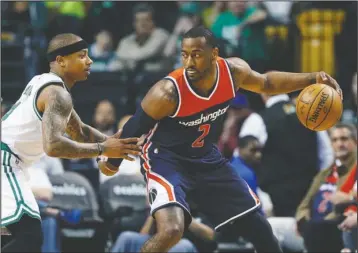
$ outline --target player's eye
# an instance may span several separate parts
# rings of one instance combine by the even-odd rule
[[[200,58],[202,56],[199,54],[195,54],[195,58]]]
[[[183,53],[180,55],[184,58],[187,58],[189,56],[187,54]]]

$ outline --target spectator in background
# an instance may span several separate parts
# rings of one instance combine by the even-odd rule
[[[206,28],[211,28],[213,23],[222,12],[226,10],[226,2],[220,1],[215,1],[211,3],[211,5],[203,10],[202,15],[203,22]]]
[[[136,5],[133,10],[134,32],[120,40],[119,44],[116,51],[117,60],[116,63],[116,68],[120,70],[126,70],[135,71],[142,70],[150,72],[161,71],[162,66],[158,63],[162,56],[162,50],[168,38],[168,34],[164,29],[155,27],[154,16],[154,9],[148,4],[141,3]]]
[[[344,109],[342,117],[342,122],[356,124],[357,122],[357,73],[356,71],[353,75],[351,86],[352,90],[352,97],[351,95],[352,102],[351,107],[353,108],[349,108],[349,107]]]
[[[239,92],[237,92],[235,97],[232,101],[228,110],[227,115],[223,125],[223,129],[218,142],[218,147],[225,157],[229,159],[233,156],[238,156],[235,151],[238,145],[237,143],[238,139],[237,137],[239,133],[241,126],[244,121],[252,112],[252,110],[250,110],[248,101],[245,95],[244,95]]]
[[[295,111],[295,106],[290,100],[289,96],[285,94],[270,96],[263,94],[261,95],[266,107],[260,114],[252,113],[244,122],[239,135],[241,137],[252,135],[259,139],[261,143],[264,147],[261,167],[257,174],[259,187],[270,195],[273,205],[275,216],[284,217],[294,217],[297,208],[318,170],[323,168],[327,168],[333,161],[333,153],[329,138],[326,132],[313,132],[303,126],[297,118]],[[289,193],[290,197],[286,197]]]
[[[357,219],[356,214],[357,216],[357,181],[356,177],[357,169],[357,163],[354,168],[350,172],[346,180],[343,184],[338,191],[329,196],[329,200],[334,204],[336,208],[336,212],[340,213],[339,211],[340,209],[343,216],[344,214],[345,220],[338,227],[343,231],[342,234],[343,243],[346,251],[347,249],[353,252],[353,251],[357,250],[357,230],[356,226],[354,227],[350,227],[350,220],[353,218],[350,216],[355,216],[355,219]]]
[[[171,71],[178,67],[182,65],[181,58],[181,43],[182,35],[193,27],[198,26],[202,24],[202,20],[200,14],[200,6],[198,2],[188,1],[176,1],[179,9],[179,15],[176,22],[173,30],[164,48],[163,54],[166,60],[168,69],[166,70]]]
[[[338,217],[333,207],[333,203],[330,200],[330,196],[335,193],[337,188],[339,189],[346,180],[349,173],[357,164],[357,131],[354,126],[345,124],[338,124],[330,130],[330,135],[335,155],[336,162],[328,168],[321,171],[316,175],[306,195],[301,202],[297,210],[296,217],[298,230],[304,239],[305,245],[308,252],[339,252],[343,247],[341,238],[341,234],[337,227],[339,223]]]
[[[91,71],[96,72],[108,71],[112,71],[111,64],[114,58],[114,52],[112,48],[112,42],[113,44],[112,36],[109,32],[105,30],[101,30],[95,37],[95,41],[88,49],[88,51],[89,57],[93,60],[93,64],[91,66]]]
[[[109,100],[101,100],[97,105],[95,109],[93,120],[93,126],[104,134],[108,136],[110,136],[116,133],[116,114],[114,106]]]
[[[248,38],[253,32],[249,25],[262,21],[266,18],[266,12],[263,11],[253,6],[247,6],[247,1],[231,1],[227,3],[228,9],[227,11],[220,14],[217,18],[213,24],[211,28],[216,37],[225,41],[226,41],[231,49],[231,55],[238,54],[239,41],[241,41],[241,37]],[[243,54],[239,56],[247,61],[250,59]],[[255,50],[259,50],[256,47]],[[262,69],[257,70],[261,71]]]
[[[339,230],[340,228],[343,232],[343,236],[344,246],[345,248],[340,252],[356,252],[357,250],[357,212],[351,212],[346,214],[346,217],[343,222],[339,225]]]
[[[30,21],[29,2],[25,1],[15,1],[9,3],[9,6],[7,6],[7,10],[3,13],[2,20],[26,23],[26,24],[30,23]]]
[[[253,136],[248,135],[244,137],[238,139],[238,144],[239,156],[234,156],[231,160],[231,164],[235,170],[248,184],[257,196],[257,181],[255,171],[259,165],[261,160],[262,154],[262,147],[258,139]]]
[[[290,21],[290,17],[291,9],[293,2],[289,1],[264,1],[261,3],[267,11],[269,16],[274,20],[279,23],[284,24],[288,24]]]
[[[156,230],[154,220],[150,214],[147,219],[140,232],[141,233],[127,231],[120,234],[117,239],[111,251],[112,253],[121,252],[140,252],[141,248],[144,244]],[[213,241],[215,233],[213,229],[206,225],[197,221],[194,217],[188,229],[190,232],[202,240],[207,241]],[[196,248],[192,242],[187,239],[182,238],[178,243],[171,248],[168,252],[198,252]]]
[[[42,228],[44,237],[43,242],[42,248],[42,252],[61,252],[60,248],[59,239],[58,223],[56,217],[57,213],[53,216],[44,213],[44,210],[53,197],[52,189],[52,185],[47,174],[44,170],[35,165],[28,168],[29,182],[36,200],[38,202],[42,219]]]
[[[83,27],[84,20],[87,15],[87,12],[92,2],[76,1],[65,1],[61,2],[55,1],[46,1],[45,4],[49,11],[50,21],[51,19],[51,24],[49,28],[49,32],[48,37],[52,37],[60,33],[69,33],[80,34],[81,30]]]
[[[33,166],[44,171],[49,175],[56,175],[64,173],[64,168],[60,158],[52,157],[45,155]]]

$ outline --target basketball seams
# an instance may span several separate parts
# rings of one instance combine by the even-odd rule
[[[326,87],[323,87],[317,94],[314,98],[312,102],[311,103],[311,104],[307,112],[306,121],[305,119],[305,124],[308,128],[308,120],[310,115],[310,111],[314,103],[314,102],[319,95]]]
[[[333,104],[335,97],[335,95],[333,89],[330,89],[332,94],[331,101],[331,103],[326,114],[322,120],[317,126],[313,128],[315,130],[324,122],[327,117],[328,116]]]

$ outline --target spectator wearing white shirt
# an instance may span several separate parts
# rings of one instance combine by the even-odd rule
[[[295,107],[287,94],[270,96],[262,95],[266,107],[260,114],[252,113],[244,122],[238,137],[243,137],[249,135],[256,136],[264,147],[263,154],[262,166],[257,174],[258,178],[259,187],[270,195],[273,203],[275,216],[286,217],[293,217],[296,209],[317,171],[317,170],[327,168],[333,161],[333,152],[327,132],[313,132],[304,127],[298,120],[295,111]]]
[[[239,133],[239,137],[243,137],[248,135],[252,135],[259,139],[260,143],[264,146],[267,140],[267,132],[265,124],[260,114],[253,112],[248,117],[244,122]],[[328,167],[332,164],[334,159],[334,155],[329,136],[327,131],[318,131],[317,134],[318,147],[319,169],[320,170],[326,169]],[[266,108],[270,107],[274,104],[280,101],[290,101],[289,95],[283,94],[282,95],[278,95],[270,97],[265,104]],[[295,102],[296,97],[292,97],[292,101]]]

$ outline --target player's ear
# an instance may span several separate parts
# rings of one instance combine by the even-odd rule
[[[219,49],[216,47],[214,47],[212,53],[212,58],[215,63],[219,55]]]
[[[56,58],[56,62],[62,67],[66,66],[65,65],[65,62],[63,57],[61,56],[57,56]]]

